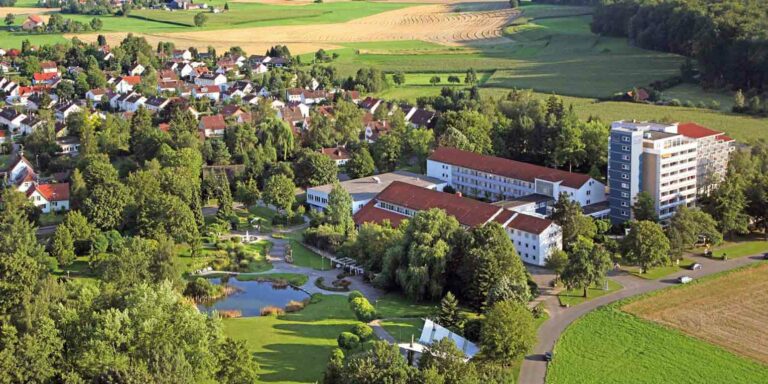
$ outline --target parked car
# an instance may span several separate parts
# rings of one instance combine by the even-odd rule
[[[702,269],[702,265],[698,263],[694,263],[689,267],[691,271],[692,270],[698,270]]]
[[[678,282],[681,284],[685,284],[690,282],[694,279],[689,276],[682,276],[678,278]]]
[[[544,357],[545,361],[549,362],[552,361],[553,356],[552,352],[546,352],[544,355]]]

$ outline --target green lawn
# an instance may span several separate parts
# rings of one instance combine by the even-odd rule
[[[566,305],[573,306],[617,291],[623,288],[621,284],[610,279],[607,279],[608,285],[608,290],[604,290],[603,285],[588,288],[588,298],[583,298],[583,290],[579,289],[567,290],[563,291],[558,294],[558,299],[561,305]]]
[[[313,251],[304,246],[301,242],[291,239],[290,242],[294,264],[298,266],[313,268],[319,270],[326,270],[331,269],[331,265],[329,261],[324,259]]]
[[[645,273],[641,274],[638,266],[624,266],[622,269],[638,277],[650,280],[654,280],[662,278],[679,271],[684,270],[688,270],[690,266],[695,263],[692,259],[683,258],[678,265],[674,265],[676,264],[661,267],[651,268]]]
[[[410,342],[412,339],[418,341],[420,337],[422,329],[424,325],[424,320],[420,318],[412,318],[408,319],[384,320],[381,321],[382,327],[391,335],[395,338],[398,343],[403,343]]]
[[[263,279],[270,280],[275,280],[280,279],[288,281],[291,284],[297,286],[301,286],[305,285],[308,281],[308,276],[303,274],[291,273],[267,273],[265,274],[253,274],[251,275],[241,274],[237,276],[237,280],[244,281],[259,280]]]
[[[662,95],[665,100],[669,100],[676,99],[682,102],[690,101],[696,104],[702,102],[708,105],[713,101],[717,101],[720,105],[720,111],[730,112],[733,105],[733,96],[731,93],[723,91],[710,91],[704,90],[698,85],[685,83],[674,87],[662,92]]]
[[[768,367],[737,356],[723,349],[621,311],[618,304],[600,308],[577,320],[562,334],[554,350],[554,359],[547,370],[547,384],[592,383],[755,383],[768,382]]]
[[[725,253],[729,259],[738,258],[755,255],[759,255],[768,251],[768,241],[765,241],[761,235],[754,235],[748,240],[744,240],[733,242],[727,242],[713,249],[713,258],[722,259]],[[700,248],[693,251],[703,256],[704,249]]]
[[[394,88],[419,86],[434,87],[440,87],[453,86],[466,87],[466,84],[464,84],[465,72],[449,72],[445,73],[439,72],[433,72],[429,73],[411,73],[405,74],[405,83],[401,86],[395,86]],[[491,76],[493,72],[477,72],[478,80],[478,85],[481,85],[487,81]],[[460,82],[458,83],[449,83],[448,80],[449,76],[455,76],[459,78]],[[440,82],[434,85],[429,82],[435,76],[440,77]],[[388,75],[387,78],[392,82],[392,75]]]
[[[436,310],[439,303],[427,302],[416,303],[408,299],[400,293],[387,293],[379,298],[375,305],[378,313],[381,318],[419,318],[426,317],[433,314]]]
[[[257,217],[261,219],[260,224],[261,228],[261,232],[271,232],[273,229],[272,223],[272,219],[277,215],[277,212],[269,208],[261,206],[251,206],[248,210],[253,217]]]
[[[223,320],[225,334],[236,339],[246,340],[249,349],[254,354],[260,366],[259,382],[270,383],[312,383],[321,380],[331,350],[337,346],[336,339],[341,332],[347,331],[358,322],[349,308],[346,297],[335,295],[322,296],[321,303],[308,305],[303,311],[278,317],[257,317],[230,319]]]

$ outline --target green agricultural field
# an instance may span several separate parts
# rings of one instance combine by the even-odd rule
[[[484,86],[498,88],[529,88],[546,93],[553,92],[564,95],[599,98],[607,98],[615,93],[677,75],[682,60],[680,56],[644,50],[630,46],[625,39],[601,37],[593,34],[589,31],[590,16],[571,16],[555,18],[550,16],[519,26],[508,27],[506,34],[509,39],[494,43],[477,44],[468,48],[451,49],[433,44],[413,44],[409,47],[394,43],[342,44],[345,48],[337,51],[341,56],[334,62],[342,74],[351,74],[359,68],[365,66],[376,67],[388,72],[402,71],[408,73],[463,72],[470,68],[480,71],[495,71]],[[559,12],[558,6],[538,6],[530,8],[539,14]],[[530,7],[524,7],[524,12]]]
[[[574,306],[585,302],[617,291],[623,288],[621,284],[610,279],[607,279],[608,284],[608,288],[606,291],[602,285],[590,287],[587,291],[588,295],[587,298],[583,297],[583,289],[578,289],[566,290],[559,293],[558,295],[558,299],[561,305],[565,305]]]
[[[754,383],[768,382],[768,367],[737,356],[721,348],[685,335],[681,332],[658,325],[621,311],[617,305],[611,305],[596,310],[577,320],[563,333],[554,350],[554,358],[547,371],[547,384],[588,383]]]
[[[253,352],[260,366],[259,382],[268,383],[313,383],[321,379],[331,350],[337,346],[337,337],[341,332],[350,330],[353,325],[358,323],[350,309],[345,296],[335,295],[324,295],[319,303],[309,305],[302,311],[277,317],[254,317],[223,320],[225,334],[233,338],[246,341],[249,349]]]
[[[416,86],[421,87],[439,87],[454,86],[465,87],[468,85],[464,84],[465,72],[449,72],[447,73],[433,72],[431,73],[411,73],[405,74],[405,83],[401,86],[395,86],[392,88],[408,87],[412,87]],[[477,72],[478,81],[477,85],[481,86],[491,77],[492,72]],[[448,78],[453,75],[459,79],[459,83],[449,83]],[[440,82],[433,84],[429,81],[435,76],[440,77]],[[386,76],[389,82],[394,84],[392,78],[391,74]]]
[[[689,101],[697,105],[702,102],[708,106],[714,101],[720,104],[720,111],[730,112],[734,103],[732,94],[724,91],[711,91],[703,90],[700,86],[693,84],[682,84],[666,90],[662,92],[662,97],[666,100],[671,100],[676,99],[683,103]]]

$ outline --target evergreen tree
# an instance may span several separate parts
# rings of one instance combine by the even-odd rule
[[[74,243],[72,235],[67,226],[63,225],[59,225],[55,231],[51,245],[51,255],[57,259],[60,266],[69,266],[75,261]]]
[[[461,316],[458,305],[458,301],[454,295],[449,290],[441,301],[440,307],[436,317],[436,322],[444,327],[459,331],[463,327]]]

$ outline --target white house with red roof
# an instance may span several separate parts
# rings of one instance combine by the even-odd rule
[[[209,98],[211,100],[215,101],[219,101],[221,94],[221,90],[219,86],[212,85],[208,86],[197,86],[193,88],[192,94],[195,98],[199,99],[205,97]]]
[[[63,211],[68,211],[70,206],[70,192],[68,183],[57,183],[55,184],[39,184],[35,185],[26,191],[27,198],[44,213]]]
[[[133,91],[134,87],[140,84],[141,78],[140,76],[123,76],[116,79],[115,84],[115,90],[120,93],[127,93]]]
[[[349,161],[350,157],[350,153],[346,148],[339,146],[340,147],[325,148],[321,148],[320,152],[334,161],[336,165],[340,167],[344,165]]]
[[[724,178],[727,171],[728,163],[731,154],[735,149],[735,141],[724,133],[710,129],[694,123],[688,122],[677,125],[677,132],[689,138],[694,139],[697,144],[697,151],[696,155],[697,165],[697,191],[698,195],[710,193]]]
[[[40,84],[47,84],[52,85],[59,82],[60,80],[59,74],[56,72],[41,72],[33,74],[33,84],[37,85]]]
[[[54,73],[58,74],[59,73],[57,63],[53,61],[45,61],[40,63],[41,71],[43,73]]]
[[[222,137],[226,128],[226,123],[223,115],[217,114],[218,115],[207,116],[203,116],[200,120],[199,124],[199,128],[204,137],[208,138],[213,137]]]
[[[12,163],[4,173],[5,180],[6,184],[14,186],[18,190],[25,193],[37,179],[37,175],[31,163],[22,155],[17,158],[16,161]]]
[[[25,31],[29,31],[33,30],[37,28],[41,28],[45,26],[45,21],[41,16],[37,15],[29,15],[25,21],[22,24],[21,28]]]
[[[415,185],[394,181],[361,209],[354,214],[355,224],[360,225],[367,222],[383,223],[385,221],[396,227],[404,220],[414,216],[418,212],[435,208],[444,210],[448,215],[454,216],[463,227],[468,228],[485,225],[494,221],[504,228],[523,262],[540,266],[544,266],[550,254],[557,249],[562,249],[562,229],[552,221],[539,216],[524,213],[453,194],[425,188]]]
[[[586,174],[570,172],[503,158],[479,154],[454,148],[442,147],[434,151],[427,161],[427,175],[446,181],[454,188],[466,195],[496,201],[515,199],[535,194],[547,196],[554,200],[564,193],[583,207],[605,202],[606,198],[605,185]]]

